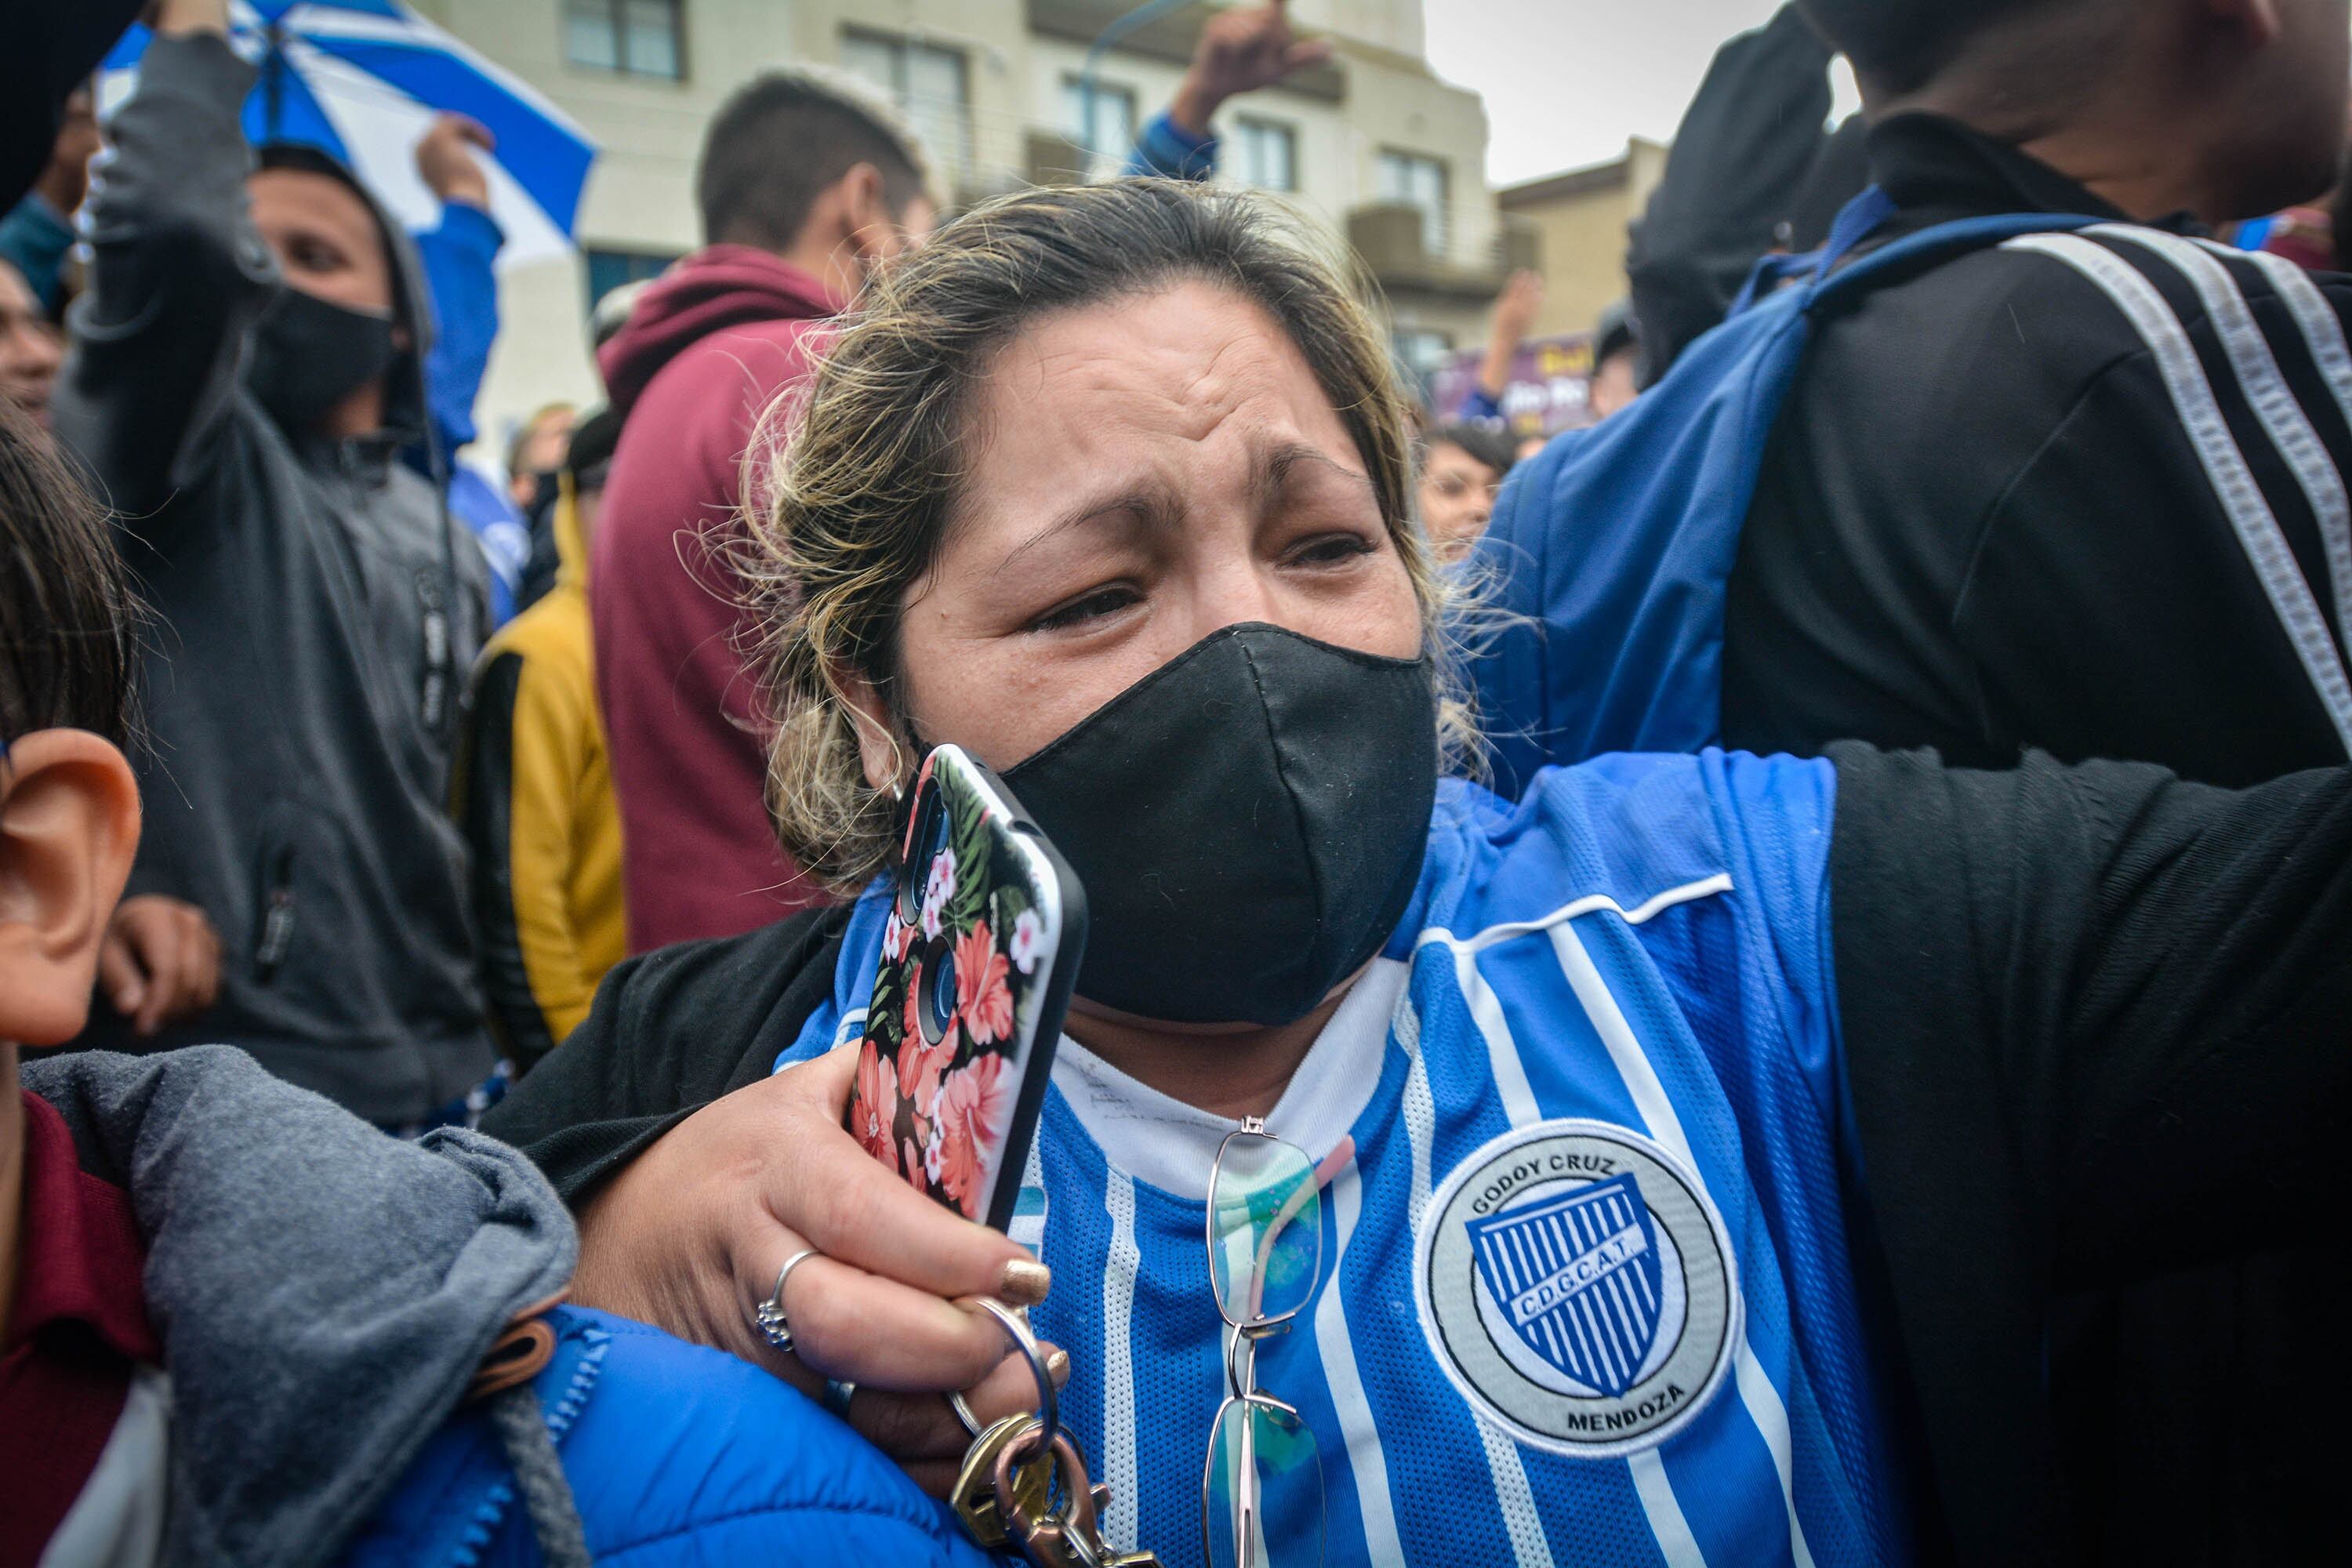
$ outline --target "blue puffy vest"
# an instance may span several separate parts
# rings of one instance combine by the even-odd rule
[[[862,1563],[978,1568],[993,1561],[971,1543],[951,1514],[919,1490],[890,1460],[827,1412],[770,1373],[724,1352],[690,1344],[643,1324],[594,1310],[562,1308],[549,1315],[559,1337],[554,1357],[532,1382],[596,1558],[646,1568],[709,1563]],[[347,1568],[530,1568],[543,1561],[499,1439],[479,1411],[459,1411],[428,1443],[375,1520],[342,1560]]]

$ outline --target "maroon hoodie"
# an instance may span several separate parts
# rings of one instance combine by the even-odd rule
[[[828,320],[844,307],[818,280],[764,250],[717,244],[688,256],[643,294],[625,328],[600,351],[600,365],[623,426],[592,543],[588,579],[595,667],[622,824],[628,947],[635,952],[681,941],[740,933],[821,900],[782,855],[763,802],[764,732],[755,721],[751,682],[740,657],[739,586],[722,551],[742,536],[738,512],[743,457],[768,405],[810,373]]]

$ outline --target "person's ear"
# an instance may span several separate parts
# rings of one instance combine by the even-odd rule
[[[871,788],[894,794],[905,787],[908,766],[907,750],[898,740],[887,703],[877,685],[865,674],[837,660],[831,662],[832,684],[844,704],[857,741],[862,772]]]
[[[876,165],[862,162],[847,171],[840,183],[850,247],[862,267],[868,269],[896,254],[900,247],[896,216],[888,207],[883,177]]]
[[[133,772],[119,749],[96,734],[76,730],[51,728],[12,742],[0,770],[0,1037],[31,1047],[61,1045],[81,1034],[90,1007],[100,949],[130,872],[140,836],[141,810]]]

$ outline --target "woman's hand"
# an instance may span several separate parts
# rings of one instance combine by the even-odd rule
[[[955,1298],[986,1293],[1018,1307],[1042,1300],[1051,1278],[1042,1264],[1003,1235],[951,1215],[873,1160],[841,1125],[858,1054],[854,1045],[794,1067],[706,1106],[648,1148],[589,1202],[579,1216],[583,1256],[572,1299],[643,1321],[769,1368],[812,1394],[829,1379],[857,1384],[849,1420],[934,1495],[944,1495],[971,1441],[943,1395],[960,1389],[983,1423],[1035,1405],[1034,1378],[992,1320],[952,1304]],[[806,1247],[818,1253],[792,1270],[782,1306],[796,1348],[788,1355],[771,1347],[751,1320],[786,1260]],[[1049,1349],[1057,1380],[1066,1375],[1066,1358]]]

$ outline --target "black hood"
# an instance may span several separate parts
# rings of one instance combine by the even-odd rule
[[[272,142],[257,148],[259,168],[292,170],[324,175],[342,183],[366,204],[383,237],[392,276],[395,319],[409,333],[412,346],[398,357],[387,374],[386,429],[404,446],[427,439],[431,429],[424,365],[435,336],[436,316],[421,257],[405,227],[341,160],[317,145],[293,142]]]

